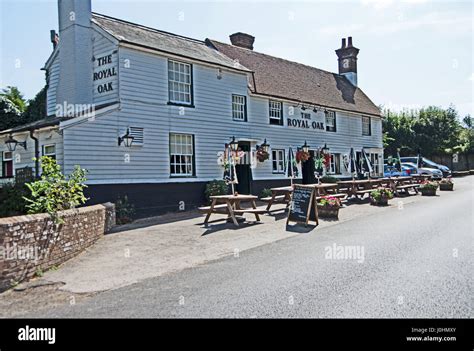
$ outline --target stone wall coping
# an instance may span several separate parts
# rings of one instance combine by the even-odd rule
[[[0,226],[13,225],[18,223],[22,223],[36,221],[45,219],[50,218],[50,215],[46,213],[39,214],[33,214],[0,218]],[[98,210],[110,208],[114,204],[110,203],[99,204],[95,205],[87,206],[57,212],[60,217],[67,217],[85,213],[97,211]]]

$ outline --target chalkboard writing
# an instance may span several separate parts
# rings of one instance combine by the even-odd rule
[[[314,222],[318,223],[316,203],[315,188],[311,186],[294,185],[294,189],[287,219],[287,223],[291,221],[294,222],[307,224],[309,220],[316,221]]]

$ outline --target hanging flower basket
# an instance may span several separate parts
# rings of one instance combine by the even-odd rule
[[[420,191],[423,196],[435,196],[438,187],[438,183],[437,182],[429,181],[426,181],[422,182],[419,188]]]
[[[371,205],[378,206],[387,206],[388,204],[388,200],[393,198],[393,193],[390,189],[384,188],[378,188],[370,193],[370,201]]]
[[[256,157],[259,162],[263,162],[269,159],[270,156],[269,153],[261,149],[258,149],[256,153]]]
[[[309,159],[310,155],[309,152],[306,152],[301,150],[296,152],[296,156],[295,156],[297,163],[304,162],[305,162]]]
[[[318,205],[318,216],[324,218],[338,218],[339,209],[342,207],[340,199],[335,197],[330,196],[326,196],[321,198],[318,202],[317,207]]]

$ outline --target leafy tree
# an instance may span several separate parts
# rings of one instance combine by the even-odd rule
[[[11,86],[7,86],[6,88],[2,89],[2,93],[0,93],[0,97],[1,96],[8,100],[22,113],[25,111],[26,107],[26,102],[23,95],[19,90],[17,87]]]
[[[33,122],[42,119],[46,117],[46,86],[32,99],[25,102],[23,96],[17,88],[9,86],[0,93],[0,130],[3,130],[13,128],[17,126]]]
[[[384,137],[383,137],[386,156],[396,154],[398,148],[402,156],[407,155],[414,155],[420,148],[425,156],[430,156],[434,154],[444,154],[456,152],[469,149],[469,133],[465,131],[461,125],[459,115],[453,106],[445,109],[434,106],[430,106],[416,111],[406,111],[395,113],[389,111],[385,111],[385,117],[383,123]],[[468,125],[472,125],[472,119],[468,116],[464,120],[464,124]]]
[[[9,129],[17,125],[21,124],[21,112],[14,103],[13,103],[8,99],[3,96],[0,96],[0,130]]]
[[[58,224],[62,222],[58,215],[58,211],[72,209],[88,201],[83,192],[87,186],[85,184],[87,171],[76,166],[73,172],[67,177],[63,175],[55,159],[45,156],[40,159],[43,172],[40,179],[34,182],[25,184],[31,192],[30,197],[24,197],[28,203],[27,208],[29,214],[42,213],[47,213],[51,215]]]
[[[46,114],[46,94],[47,90],[45,85],[37,94],[33,99],[29,100],[26,108],[24,112],[22,117],[23,123],[30,123],[37,120],[40,120],[47,117]]]

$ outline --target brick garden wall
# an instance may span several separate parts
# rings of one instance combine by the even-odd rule
[[[30,278],[39,272],[48,270],[52,267],[57,266],[72,258],[91,245],[108,232],[115,223],[115,209],[113,204],[107,203],[60,212],[60,216],[65,222],[57,225],[48,214],[28,215],[4,218],[0,218],[0,291],[6,290],[14,284]]]

